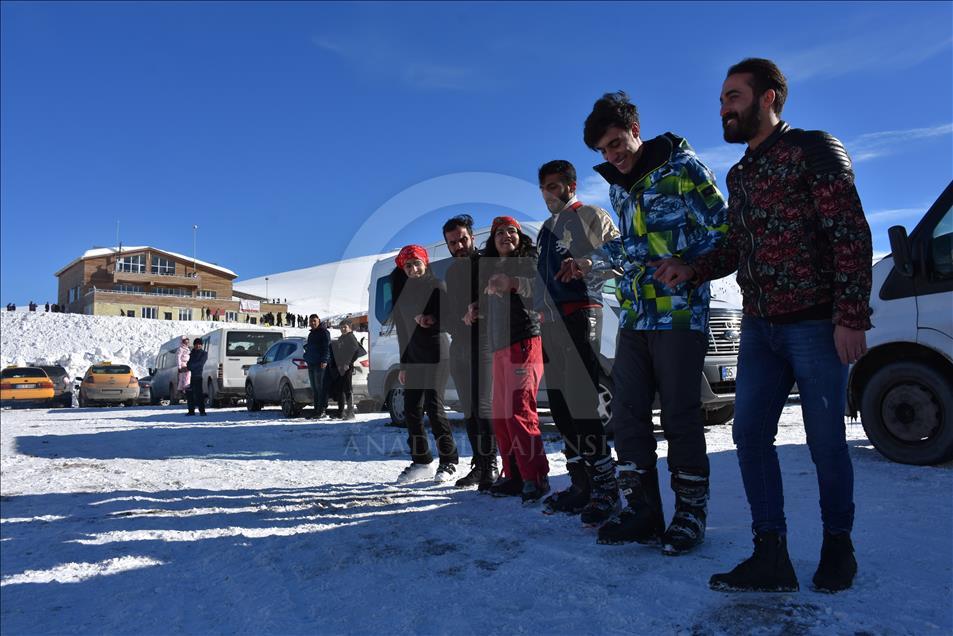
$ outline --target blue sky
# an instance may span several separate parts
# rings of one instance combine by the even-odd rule
[[[450,214],[469,210],[481,225],[503,210],[524,218],[543,218],[545,211],[534,185],[538,165],[556,157],[575,163],[586,199],[607,205],[605,188],[590,169],[600,158],[582,144],[582,122],[601,93],[624,88],[640,108],[644,138],[670,130],[686,137],[715,171],[720,181],[744,147],[722,142],[717,97],[727,67],[747,56],[769,57],[777,61],[791,82],[784,118],[796,127],[827,130],[842,140],[854,157],[858,188],[880,252],[887,251],[886,227],[899,222],[911,227],[953,177],[953,3],[931,3],[446,3],[71,3],[4,2],[0,11],[0,290],[3,302],[55,301],[55,271],[89,248],[115,244],[117,219],[124,245],[147,244],[192,255],[192,224],[199,224],[197,257],[234,269],[242,280],[440,238],[439,226]]]

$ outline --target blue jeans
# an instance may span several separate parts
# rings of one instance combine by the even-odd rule
[[[327,403],[325,380],[325,374],[326,368],[322,368],[318,365],[308,365],[308,376],[312,392],[314,409],[317,414],[321,414],[326,409]]]
[[[840,362],[833,341],[833,325],[830,320],[810,320],[789,324],[775,324],[760,318],[745,316],[742,321],[733,434],[743,481],[752,516],[752,531],[786,534],[781,473],[775,443],[779,418],[793,384],[797,382],[808,446],[816,468],[823,526],[826,532],[848,532],[852,529],[854,514],[852,466],[847,447],[844,418],[848,367]]]

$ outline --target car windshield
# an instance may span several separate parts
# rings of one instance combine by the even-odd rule
[[[44,371],[38,368],[14,368],[12,369],[4,369],[2,372],[2,379],[21,378],[42,378],[47,377]]]
[[[53,378],[65,376],[67,375],[66,371],[63,367],[55,366],[41,366],[40,368],[46,372],[49,377]]]
[[[247,356],[260,357],[267,351],[270,346],[282,339],[282,334],[278,333],[262,331],[244,331],[240,332],[228,332],[226,340],[226,356]]]
[[[131,367],[124,365],[98,365],[91,368],[91,373],[96,374],[115,374],[113,375],[127,374],[131,373]]]

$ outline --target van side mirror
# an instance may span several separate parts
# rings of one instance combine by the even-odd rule
[[[156,369],[154,368],[148,368],[148,372],[150,376],[154,376],[156,372]]]
[[[259,365],[264,363],[264,357],[262,356],[257,358],[256,364],[260,364]]]
[[[914,271],[910,245],[906,230],[903,226],[896,225],[889,228],[888,232],[895,268],[900,275],[909,278],[913,276]]]

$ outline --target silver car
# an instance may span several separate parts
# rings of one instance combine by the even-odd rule
[[[289,418],[299,416],[303,408],[313,403],[312,393],[308,376],[307,364],[304,359],[304,346],[307,338],[299,337],[289,337],[281,340],[272,345],[258,361],[248,369],[245,386],[246,406],[249,411],[258,411],[268,405],[279,405],[284,416]],[[355,362],[352,383],[354,403],[367,398],[367,355]]]

